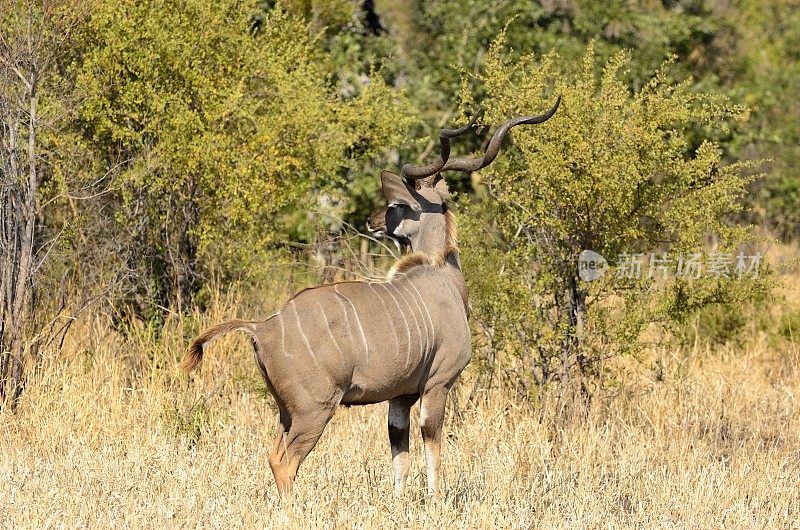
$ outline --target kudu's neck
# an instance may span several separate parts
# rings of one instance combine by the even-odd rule
[[[422,253],[430,257],[432,261],[439,261],[447,254],[450,245],[448,245],[446,229],[444,224],[437,226],[430,226],[434,223],[423,223],[417,238],[412,242],[411,249],[414,252]]]
[[[467,305],[467,289],[462,271],[457,242],[457,230],[455,218],[452,212],[446,210],[444,215],[439,215],[423,224],[416,240],[412,242],[412,252],[425,254],[429,258],[430,262],[436,264],[450,275],[454,284],[461,295],[466,309]]]

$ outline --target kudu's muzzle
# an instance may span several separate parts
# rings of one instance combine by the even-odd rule
[[[381,234],[386,233],[386,213],[388,209],[385,207],[379,211],[369,216],[366,223],[368,231],[374,234]]]

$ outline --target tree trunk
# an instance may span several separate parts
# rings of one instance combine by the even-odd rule
[[[67,49],[71,32],[88,12],[79,2],[58,1],[54,2],[4,2],[0,8],[10,12],[2,17],[0,30],[4,37],[0,41],[0,175],[2,179],[0,190],[0,406],[9,402],[14,409],[23,388],[26,359],[35,345],[27,343],[26,332],[35,330],[36,281],[35,274],[42,263],[36,263],[42,220],[38,207],[41,148],[38,132],[42,125],[38,105],[39,81],[57,67],[56,58]]]
[[[3,397],[10,397],[12,409],[15,408],[22,391],[25,348],[25,326],[31,317],[30,304],[32,297],[32,278],[34,243],[36,223],[36,201],[38,190],[37,157],[37,82],[36,73],[32,72],[27,82],[28,123],[27,168],[27,178],[17,180],[21,181],[17,201],[22,203],[16,215],[12,217],[9,229],[14,234],[12,250],[13,261],[6,264],[12,271],[11,284],[11,295],[7,301],[10,311],[5,315],[7,320],[8,349],[3,368],[3,385],[2,393]],[[21,169],[15,161],[12,165],[14,169]],[[10,363],[10,379],[7,378]]]
[[[588,399],[588,389],[585,383],[584,377],[587,373],[589,362],[584,350],[583,333],[586,320],[586,290],[580,288],[579,278],[573,275],[567,279],[561,304],[561,323],[563,327],[563,337],[561,347],[561,370],[560,379],[562,396],[567,392],[573,377],[573,368],[577,367],[580,377],[580,386],[582,395]]]
[[[31,76],[29,98],[28,149],[28,182],[25,188],[24,229],[21,240],[20,264],[18,271],[16,293],[12,318],[12,408],[15,408],[23,387],[23,356],[25,352],[24,337],[24,328],[30,312],[30,302],[32,295],[31,273],[32,269],[36,218],[36,202],[38,187],[36,140],[37,114],[36,76],[35,71]]]

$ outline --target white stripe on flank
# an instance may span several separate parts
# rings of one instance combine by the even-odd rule
[[[344,320],[347,325],[347,329],[348,335],[350,342],[350,346],[351,350],[355,350],[355,345],[348,316],[347,308],[342,300],[339,296],[335,296],[335,298],[342,309],[344,316]]]
[[[398,292],[405,301],[414,320],[417,328],[420,339],[420,348],[422,348],[422,326],[420,326],[416,313],[407,298],[403,293],[398,286],[399,282],[391,284]],[[404,288],[405,291],[413,298],[408,290]],[[419,311],[421,312],[421,310],[415,302],[415,305],[417,305]]]
[[[411,342],[410,327],[408,323],[405,315],[399,303],[394,295],[388,287],[386,283],[377,283],[377,285],[380,285],[385,288],[387,292],[392,298],[398,310],[398,314],[402,316],[403,320],[407,333],[407,348],[406,367],[408,367],[410,360],[411,346]],[[399,338],[398,341],[399,344]]]
[[[428,353],[430,353],[433,346],[433,342],[436,337],[436,331],[433,326],[433,319],[431,319],[431,313],[428,309],[428,304],[425,303],[425,299],[422,295],[412,281],[408,281],[414,289],[418,296],[423,308],[425,309],[425,313],[428,317],[428,324],[431,330],[431,338],[429,343],[428,341]]]
[[[413,282],[409,281],[410,284],[419,297],[419,299],[423,306],[430,326],[431,336],[432,338],[429,344],[430,349],[433,345],[433,340],[435,337],[435,331],[429,311],[426,303],[423,297],[416,287]]]
[[[404,302],[408,308],[408,312],[412,315],[420,337],[420,347],[422,347],[421,340],[421,327],[413,309],[413,308],[406,297],[398,287],[393,283],[389,283],[397,292],[404,301]],[[403,312],[404,317],[406,316],[406,312]],[[409,344],[410,346],[410,339]]]
[[[290,302],[292,309],[292,311],[297,321],[298,329],[305,344],[311,356],[314,361],[314,363],[318,365],[315,355],[308,339],[302,328],[301,321],[296,309],[296,305],[294,299]]]
[[[420,345],[422,349],[423,358],[426,358],[426,353],[428,350],[428,330],[427,326],[423,320],[423,326],[420,326],[418,322],[420,338]],[[422,318],[422,308],[416,298],[411,292],[405,285],[405,284],[400,281],[399,280],[398,285],[402,287],[413,301],[417,309],[420,314],[420,318]],[[422,328],[425,327],[425,342],[423,347],[422,340]],[[415,318],[416,320],[416,313]]]
[[[387,315],[387,321],[392,329],[395,338],[396,352],[398,359],[400,355],[400,351],[399,338],[397,332],[391,318],[391,313],[388,309],[385,303],[380,295],[375,289],[372,282],[368,282],[367,284],[375,295],[378,297],[383,308]]]
[[[280,320],[281,340],[281,347],[283,356],[291,357],[292,355],[287,351],[285,343],[285,327],[284,320],[280,311],[276,314]]]
[[[322,315],[325,322],[325,327],[328,335],[333,342],[335,346],[339,353],[341,359],[344,361],[344,354],[334,336],[332,333],[331,328],[323,307],[318,301],[316,301],[317,307],[318,305],[319,310]]]
[[[355,316],[364,346],[364,352],[365,356],[369,361],[369,348],[363,328],[355,306],[349,298],[343,294],[338,292],[338,286],[334,286],[335,293],[345,299],[350,305],[352,309]]]

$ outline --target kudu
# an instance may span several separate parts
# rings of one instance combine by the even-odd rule
[[[305,289],[289,300],[277,313],[262,321],[230,320],[207,330],[191,344],[182,366],[189,371],[200,363],[206,343],[224,333],[240,329],[251,335],[257,363],[267,387],[277,403],[279,418],[269,460],[280,494],[289,495],[300,465],[315,445],[338,405],[372,404],[389,400],[388,432],[393,462],[395,491],[402,492],[409,468],[410,407],[421,399],[420,422],[424,445],[429,495],[437,496],[441,438],[446,399],[451,386],[470,360],[471,348],[466,287],[460,265],[454,220],[448,208],[448,189],[439,172],[450,170],[471,172],[492,163],[508,130],[516,125],[542,123],[554,114],[560,102],[560,97],[549,111],[541,116],[519,117],[505,122],[494,134],[480,159],[450,158],[450,139],[463,134],[474,125],[475,119],[460,129],[441,129],[439,159],[426,166],[403,165],[401,176],[385,171],[381,174],[382,192],[389,205],[368,218],[368,229],[375,234],[391,238],[410,251],[396,263],[386,281],[346,281]]]

